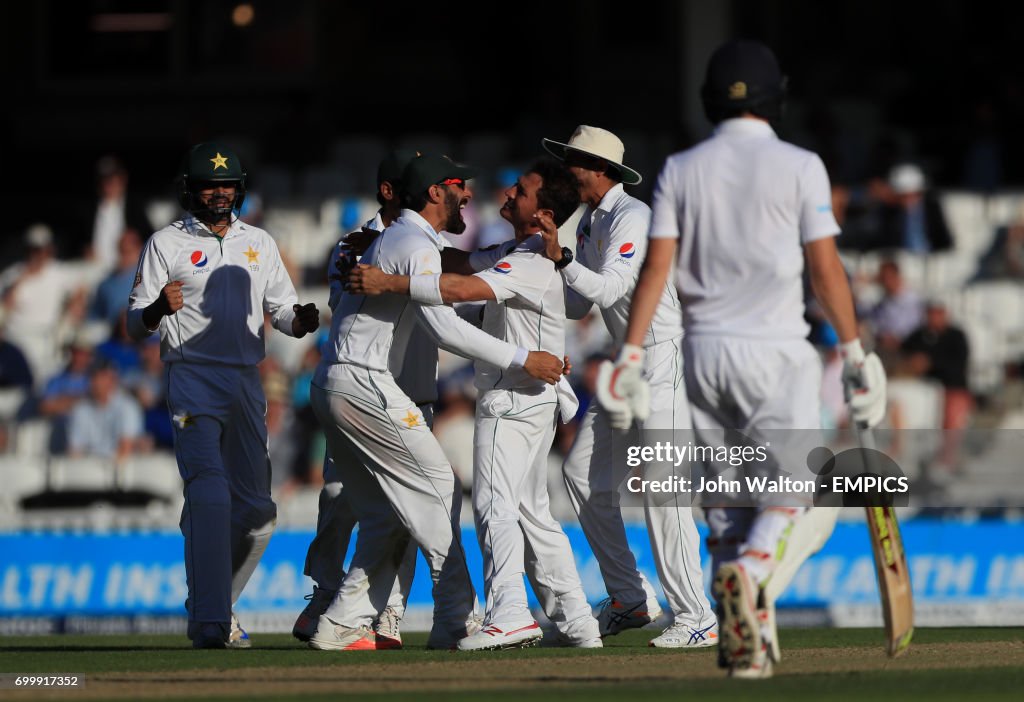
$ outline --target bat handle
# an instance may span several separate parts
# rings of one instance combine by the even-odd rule
[[[857,422],[856,424],[860,446],[865,449],[876,450],[876,444],[873,429],[865,422]]]

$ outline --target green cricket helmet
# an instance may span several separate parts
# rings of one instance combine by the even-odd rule
[[[208,217],[217,220],[230,216],[231,212],[240,209],[246,194],[246,174],[235,152],[224,144],[215,142],[205,142],[193,146],[184,156],[177,178],[177,191],[179,204],[185,210],[202,219]],[[213,183],[223,183],[234,184],[236,191],[234,201],[230,204],[207,206],[201,203],[198,198],[199,191]]]

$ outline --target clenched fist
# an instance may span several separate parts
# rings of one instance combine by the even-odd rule
[[[293,309],[295,316],[292,323],[292,329],[295,337],[300,338],[309,333],[316,331],[319,327],[319,313],[315,303],[308,303],[304,305],[294,304]]]
[[[179,280],[175,280],[164,286],[161,291],[158,300],[159,307],[160,311],[163,316],[171,316],[183,307],[183,297],[182,288],[183,282]]]

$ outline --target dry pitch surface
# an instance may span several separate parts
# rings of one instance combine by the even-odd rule
[[[75,673],[86,677],[86,687],[75,690],[0,690],[0,699],[96,699],[279,700],[335,700],[344,695],[360,699],[412,700],[489,700],[654,702],[659,700],[700,701],[710,694],[722,700],[905,700],[909,699],[946,700],[1020,699],[1024,685],[1024,632],[1020,629],[920,629],[907,656],[892,661],[883,654],[881,630],[786,630],[782,634],[784,660],[771,681],[727,681],[716,665],[715,650],[665,651],[646,648],[651,631],[634,631],[606,640],[606,649],[586,651],[549,648],[469,654],[425,651],[425,635],[409,635],[405,651],[344,653],[312,651],[285,635],[254,635],[254,648],[247,651],[192,651],[183,638],[159,636],[111,637],[94,636],[8,637],[0,640],[0,673],[44,674]]]

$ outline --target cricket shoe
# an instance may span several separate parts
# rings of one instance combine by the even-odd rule
[[[730,677],[745,678],[763,678],[772,676],[772,668],[767,642],[762,632],[762,625],[767,625],[767,611],[758,607],[760,588],[740,563],[732,562],[721,566],[716,573],[713,584],[713,593],[721,609],[719,649],[721,661],[728,665]]]
[[[426,647],[429,650],[446,650],[453,651],[458,650],[458,645],[461,640],[479,632],[483,626],[483,620],[481,616],[474,612],[467,620],[464,626],[460,627],[458,631],[453,633],[440,630],[435,626],[431,631]]]
[[[315,633],[308,641],[309,648],[319,650],[332,650],[355,651],[377,650],[376,638],[374,632],[365,625],[354,628],[338,625],[324,615],[320,615]]]
[[[376,637],[377,650],[396,650],[404,648],[400,630],[401,618],[392,607],[388,606],[378,617],[374,623],[373,629]]]
[[[631,603],[622,602],[610,596],[601,603],[597,619],[599,626],[600,636],[604,637],[616,635],[627,629],[640,628],[656,620],[662,614],[659,606],[650,607],[647,600]]]
[[[661,635],[649,641],[649,647],[664,648],[698,648],[714,646],[718,643],[718,623],[714,622],[706,627],[696,627],[681,623],[674,623],[663,631]]]
[[[534,621],[528,624],[518,625],[500,625],[492,624],[486,625],[477,632],[460,640],[458,644],[458,651],[498,650],[516,648],[524,648],[538,645],[542,638],[543,632],[538,623]]]
[[[293,636],[302,642],[308,642],[316,631],[319,617],[326,612],[336,595],[336,591],[328,590],[314,586],[313,594],[305,596],[309,602],[297,618],[294,624],[292,632]]]
[[[249,649],[252,645],[250,638],[246,631],[242,629],[235,614],[232,611],[231,618],[231,625],[229,637],[226,643],[226,647],[232,649]]]

